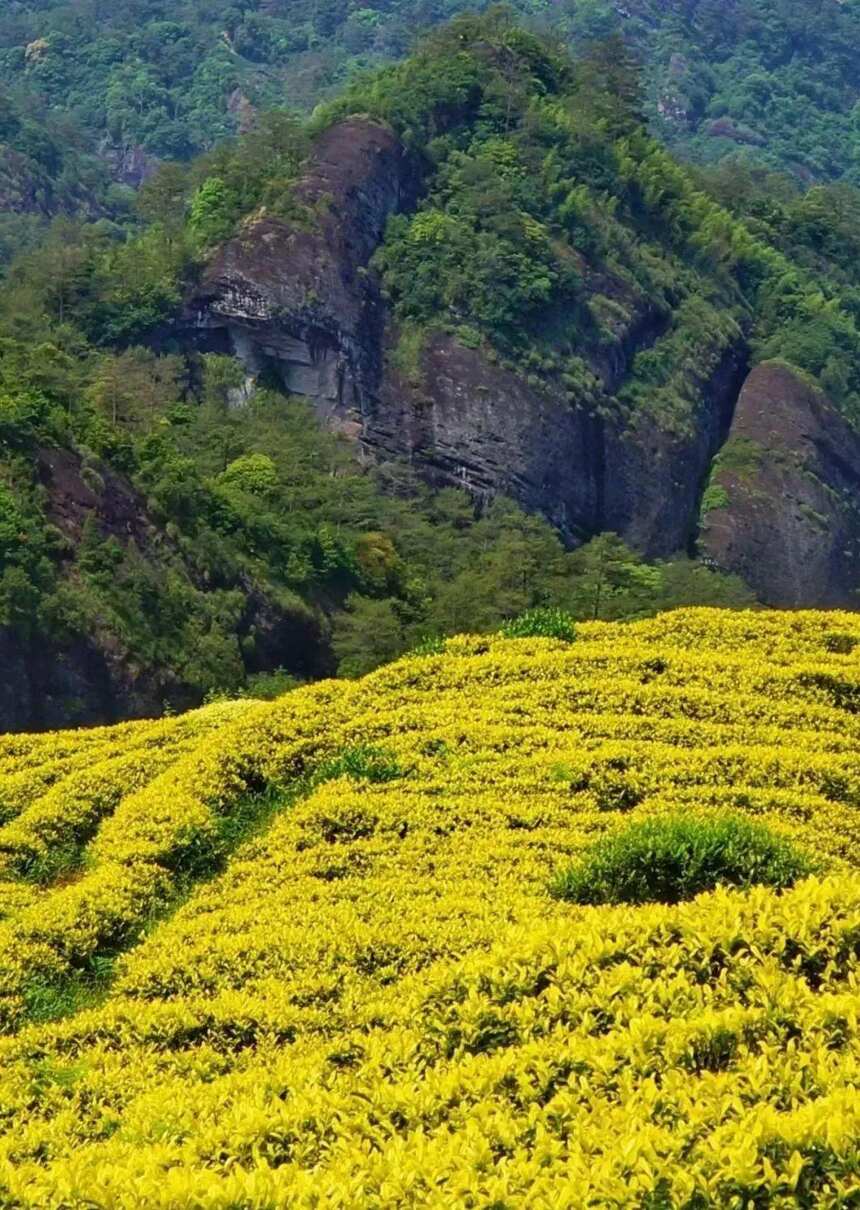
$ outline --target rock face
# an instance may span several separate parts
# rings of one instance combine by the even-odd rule
[[[86,641],[45,643],[41,641],[28,642],[6,630],[0,628],[0,665],[4,669],[0,694],[0,730],[38,729],[99,723],[126,717],[141,717],[161,713],[165,687],[156,685],[152,679],[136,674],[123,655],[95,633]],[[37,468],[44,491],[48,518],[72,547],[79,542],[87,516],[93,516],[102,534],[145,550],[156,533],[142,501],[129,484],[102,466],[85,471],[77,454],[57,447],[38,451]]]
[[[369,264],[391,214],[415,204],[420,183],[417,167],[389,130],[367,119],[354,118],[329,129],[316,145],[310,169],[296,193],[315,218],[306,225],[269,216],[258,217],[218,252],[186,310],[184,325],[198,343],[238,354],[251,375],[274,370],[288,391],[310,398],[323,420],[358,439],[369,456],[408,458],[431,482],[462,486],[481,499],[503,492],[547,516],[572,543],[607,527],[615,529],[649,555],[662,556],[687,546],[692,539],[702,481],[725,433],[744,367],[744,348],[730,348],[703,385],[697,413],[682,434],[667,432],[641,417],[634,422],[610,399],[626,377],[635,353],[653,344],[666,328],[669,316],[622,281],[581,266],[592,291],[615,300],[628,319],[620,324],[615,345],[585,350],[589,367],[607,395],[606,415],[572,408],[561,389],[536,387],[444,335],[434,336],[423,350],[418,381],[409,380],[392,368],[394,340],[377,280]]]
[[[322,414],[334,419],[362,409],[363,400],[377,393],[381,376],[382,306],[376,279],[367,272],[367,264],[380,241],[389,215],[413,202],[417,189],[417,170],[392,132],[370,120],[358,118],[334,126],[317,141],[312,167],[296,192],[296,202],[308,209],[308,222],[289,222],[274,216],[261,216],[249,224],[240,237],[227,243],[215,258],[190,305],[185,323],[219,345],[239,355],[252,373],[274,368],[288,391],[314,399]]]
[[[860,440],[831,405],[786,369],[764,364],[750,374],[743,334],[725,343],[696,382],[696,401],[684,424],[674,425],[619,403],[634,357],[659,341],[671,317],[622,282],[580,266],[590,289],[617,304],[621,320],[615,345],[581,349],[583,357],[603,392],[605,407],[572,407],[562,389],[516,373],[444,334],[430,335],[410,373],[397,370],[396,337],[370,263],[390,214],[415,205],[421,184],[417,166],[389,130],[368,119],[355,118],[331,128],[320,140],[297,196],[311,217],[306,223],[259,215],[217,253],[185,313],[184,329],[198,343],[239,354],[251,376],[274,370],[288,390],[312,400],[322,420],[355,438],[368,458],[406,459],[432,484],[461,486],[482,501],[502,492],[549,519],[572,545],[599,531],[613,530],[649,557],[663,557],[695,547],[702,494],[713,458],[729,437],[706,502],[731,502],[708,511],[699,549],[721,568],[742,575],[766,603],[786,605],[853,603],[860,532],[854,501],[860,486]]]
[[[750,374],[741,391],[728,441],[715,465],[709,497],[714,505],[704,516],[700,547],[716,564],[741,575],[766,602],[779,606],[858,605],[856,590],[860,582],[860,438],[822,393],[802,381],[792,369],[779,363],[763,363]]]
[[[148,517],[144,502],[129,483],[102,465],[86,470],[78,455],[67,449],[54,447],[41,449],[37,456],[39,478],[46,491],[48,518],[64,535],[72,545],[80,540],[83,527],[88,517],[93,516],[104,536],[117,538],[122,542],[133,541],[142,550],[157,538],[158,530]]]
[[[508,494],[532,511],[543,513],[572,544],[602,530],[613,529],[651,557],[665,556],[689,545],[703,476],[728,427],[742,359],[729,354],[704,391],[694,425],[675,435],[642,418],[635,423],[620,413],[604,417],[587,410],[572,408],[551,392],[530,387],[521,376],[487,362],[479,352],[462,347],[448,336],[432,339],[423,356],[423,390],[409,385],[396,375],[386,375],[380,402],[365,414],[363,438],[376,455],[406,456],[431,482],[463,487],[479,498]]]
[[[158,159],[147,152],[145,148],[137,144],[121,145],[105,139],[100,144],[97,150],[98,156],[106,165],[112,177],[116,182],[134,188],[139,188],[157,169],[159,165]]]

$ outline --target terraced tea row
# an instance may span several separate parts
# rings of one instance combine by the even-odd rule
[[[26,772],[66,765],[0,832],[9,908],[0,929],[4,1025],[0,1185],[9,1207],[472,1207],[846,1205],[860,1186],[857,997],[860,933],[858,713],[860,620],[849,614],[725,614],[694,609],[633,625],[584,624],[574,644],[532,639],[455,638],[440,655],[407,658],[357,683],[326,682],[269,704],[237,703],[124,732],[120,750],[85,774],[78,762],[95,737],[42,739]],[[829,867],[788,892],[719,890],[677,907],[576,908],[550,897],[549,880],[593,839],[640,818],[725,811],[751,813]],[[32,852],[49,853],[56,840],[78,846],[79,868],[44,886],[32,882]],[[86,979],[109,961],[112,979],[95,1004]],[[44,1018],[48,992],[65,1015],[54,1022]],[[245,816],[257,830],[239,844]]]

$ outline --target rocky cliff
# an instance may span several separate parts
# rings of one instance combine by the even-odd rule
[[[388,215],[414,201],[417,189],[417,167],[389,129],[369,120],[359,118],[333,126],[318,140],[310,168],[295,193],[296,205],[306,209],[307,219],[292,222],[270,215],[257,215],[248,222],[240,236],[224,245],[214,258],[189,305],[184,322],[201,340],[238,354],[252,376],[274,368],[288,391],[313,399],[326,419],[348,422],[361,415],[378,393],[382,374],[383,309],[378,282],[367,266],[383,235]]]
[[[463,487],[482,500],[497,494],[510,495],[530,510],[543,513],[572,544],[603,530],[613,530],[650,557],[662,557],[686,548],[691,542],[702,477],[725,435],[744,362],[743,349],[730,349],[703,387],[694,422],[680,431],[660,427],[653,417],[632,415],[616,404],[605,413],[571,406],[549,387],[534,387],[522,375],[489,362],[479,351],[463,347],[448,335],[431,338],[422,355],[420,384],[416,387],[391,369],[384,378],[379,399],[366,407],[361,438],[376,455],[407,456],[430,481]]]
[[[627,316],[610,357],[602,346],[582,350],[604,394],[600,408],[572,407],[551,382],[537,382],[440,332],[425,338],[413,373],[403,373],[392,355],[396,339],[371,262],[390,214],[413,205],[420,185],[416,163],[386,127],[359,117],[331,128],[321,139],[298,195],[316,220],[301,224],[263,215],[217,253],[187,309],[184,323],[198,338],[215,342],[241,356],[251,376],[274,369],[289,391],[311,399],[324,420],[353,436],[370,458],[407,458],[429,482],[461,486],[482,500],[503,492],[551,520],[571,544],[602,530],[613,530],[652,558],[694,547],[703,489],[714,457],[729,438],[713,475],[702,539],[701,551],[721,568],[742,575],[768,604],[852,604],[859,577],[860,516],[853,502],[860,477],[860,439],[829,402],[786,369],[768,364],[749,371],[747,347],[742,337],[719,347],[698,382],[692,413],[679,425],[619,403],[635,354],[656,344],[672,319],[620,280],[599,282],[601,291],[622,302]],[[737,451],[758,451],[738,466]]]
[[[139,673],[123,659],[122,652],[98,635],[46,643],[38,636],[30,640],[9,630],[0,629],[0,662],[4,672],[0,689],[0,730],[59,727],[64,723],[87,724],[129,717],[141,717],[161,711],[169,687]],[[145,504],[129,484],[104,466],[84,468],[78,455],[60,448],[47,448],[37,451],[37,471],[45,501],[47,517],[72,550],[81,540],[85,522],[92,517],[100,534],[144,550],[157,536],[157,529],[148,517]]]
[[[856,590],[860,582],[860,437],[819,390],[803,381],[790,366],[764,362],[749,375],[740,394],[728,440],[716,460],[705,502],[700,548],[718,565],[739,573],[762,598],[785,606],[858,604]]]
[[[311,399],[323,419],[354,437],[371,458],[406,457],[430,482],[464,487],[481,500],[501,492],[546,515],[572,543],[603,529],[614,529],[652,558],[687,548],[693,540],[699,499],[710,462],[727,434],[735,399],[746,368],[746,348],[741,339],[710,349],[692,411],[682,425],[661,424],[654,415],[637,414],[618,400],[636,354],[655,346],[671,322],[671,315],[625,280],[583,262],[582,269],[594,293],[610,298],[621,316],[612,346],[595,342],[582,350],[601,396],[600,408],[575,407],[551,381],[538,383],[439,332],[424,340],[415,374],[401,373],[393,355],[396,339],[371,262],[390,215],[414,204],[421,181],[416,163],[385,126],[357,117],[332,127],[320,140],[297,195],[314,218],[305,224],[259,214],[215,255],[183,318],[184,331],[199,343],[238,354],[251,376],[274,370],[288,390]]]
[[[574,407],[548,382],[536,382],[440,332],[425,338],[414,372],[405,374],[391,355],[396,338],[370,261],[391,214],[414,203],[420,181],[416,165],[388,128],[360,117],[333,127],[321,139],[298,195],[315,219],[301,224],[261,214],[218,252],[187,309],[184,323],[195,338],[236,352],[252,376],[274,369],[290,391],[311,399],[324,420],[355,437],[369,458],[407,458],[431,483],[463,486],[481,500],[502,492],[548,517],[572,544],[599,530],[614,530],[651,557],[666,556],[695,544],[701,497],[713,458],[723,446],[708,492],[701,550],[712,562],[747,579],[765,602],[784,605],[853,603],[860,546],[860,516],[854,504],[860,473],[860,440],[834,407],[785,368],[768,364],[749,371],[744,339],[727,342],[699,381],[693,412],[681,426],[667,423],[654,413],[623,407],[618,398],[636,353],[655,345],[671,319],[641,298],[625,297],[628,319],[609,359],[604,350],[583,350],[605,394],[601,408]],[[603,281],[600,288],[621,298],[628,287]]]

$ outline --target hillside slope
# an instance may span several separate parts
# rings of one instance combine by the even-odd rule
[[[428,635],[492,629],[534,605],[554,605],[595,617],[579,575],[590,556],[575,561],[536,510],[542,510],[570,544],[615,527],[649,555],[682,554],[671,574],[635,567],[624,613],[640,616],[674,604],[750,602],[749,589],[686,559],[707,464],[726,427],[737,372],[746,355],[732,285],[691,267],[660,238],[638,248],[627,216],[612,218],[612,200],[577,187],[596,156],[607,184],[624,189],[602,112],[612,115],[612,98],[581,85],[574,95],[586,122],[581,141],[564,124],[575,67],[505,21],[461,23],[402,70],[370,80],[375,111],[390,93],[396,118],[321,114],[309,130],[283,115],[262,116],[250,132],[189,166],[167,165],[140,195],[147,224],[126,235],[106,224],[56,223],[43,246],[16,257],[0,292],[0,663],[0,727],[26,729],[107,722],[197,705],[211,692],[239,692],[271,672],[306,677],[367,671]],[[386,293],[389,274],[406,283],[411,275],[373,260],[413,246],[407,216],[436,230],[428,187],[442,185],[434,154],[457,167],[467,208],[490,206],[478,232],[452,222],[453,241],[425,241],[414,278],[457,289],[456,308],[430,300],[433,323],[415,322]],[[668,341],[659,388],[644,401],[680,426],[661,437],[644,408],[640,435],[626,431],[627,408],[612,394],[639,378],[629,362],[662,334]],[[800,587],[801,600],[841,602],[851,564],[837,564],[835,579]],[[850,330],[834,362],[850,404],[853,389]],[[532,101],[551,123],[539,140],[521,139]],[[450,373],[423,373],[422,358],[435,352]],[[686,351],[702,332],[705,338],[692,373]],[[553,170],[551,143],[563,139],[565,163]],[[427,406],[423,378],[431,378],[439,406]],[[401,221],[400,238],[387,239],[389,221]],[[346,110],[367,105],[352,92]],[[511,97],[499,91],[510,68]]]
[[[681,168],[642,125],[630,55],[613,42],[576,61],[496,12],[439,29],[406,60],[357,82],[305,124],[276,113],[189,165],[166,165],[142,190],[139,227],[57,221],[44,244],[15,258],[0,296],[0,725],[28,730],[189,709],[212,693],[263,692],[259,678],[362,673],[429,636],[490,629],[536,605],[560,606],[583,618],[641,616],[679,604],[856,605],[860,573],[860,193],[840,184],[797,192],[735,167],[711,175]],[[610,613],[586,585],[606,557],[619,573]]]
[[[860,619],[848,614],[725,613],[694,609],[631,625],[583,624],[575,641],[461,637],[353,683],[325,682],[270,703],[230,703],[173,720],[0,740],[4,919],[0,925],[0,989],[2,993],[0,1190],[7,1207],[464,1207],[687,1206],[843,1204],[860,1176],[857,1000],[860,912],[857,842]],[[719,890],[678,906],[574,907],[550,898],[547,881],[595,836],[680,810],[706,817],[726,808],[758,818],[817,856],[825,868],[787,892]]]
[[[486,2],[466,6],[449,0],[378,0],[356,9],[336,0],[246,0],[240,5],[225,1],[117,0],[107,8],[72,0],[18,0],[0,15],[0,79],[24,99],[31,112],[48,113],[100,158],[89,165],[67,158],[69,172],[92,176],[99,163],[118,180],[136,184],[155,158],[187,158],[246,126],[255,107],[285,106],[306,111],[360,71],[406,55],[416,36],[466,8],[483,10]],[[688,158],[707,162],[740,153],[752,161],[792,172],[805,180],[858,179],[858,132],[856,113],[860,82],[854,49],[860,36],[860,12],[855,0],[819,0],[801,5],[783,0],[598,0],[560,5],[544,0],[513,0],[512,11],[578,52],[591,41],[620,31],[644,64],[647,112],[655,130]],[[0,153],[19,157],[18,166],[36,186],[47,180],[47,192],[33,201],[63,205],[67,181],[25,131],[4,129],[0,99]],[[53,149],[56,160],[65,155],[63,146]]]

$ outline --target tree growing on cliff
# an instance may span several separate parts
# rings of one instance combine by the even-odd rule
[[[213,176],[206,179],[201,185],[192,198],[188,223],[190,231],[201,247],[210,247],[226,239],[232,234],[240,209],[238,198],[222,178]]]

